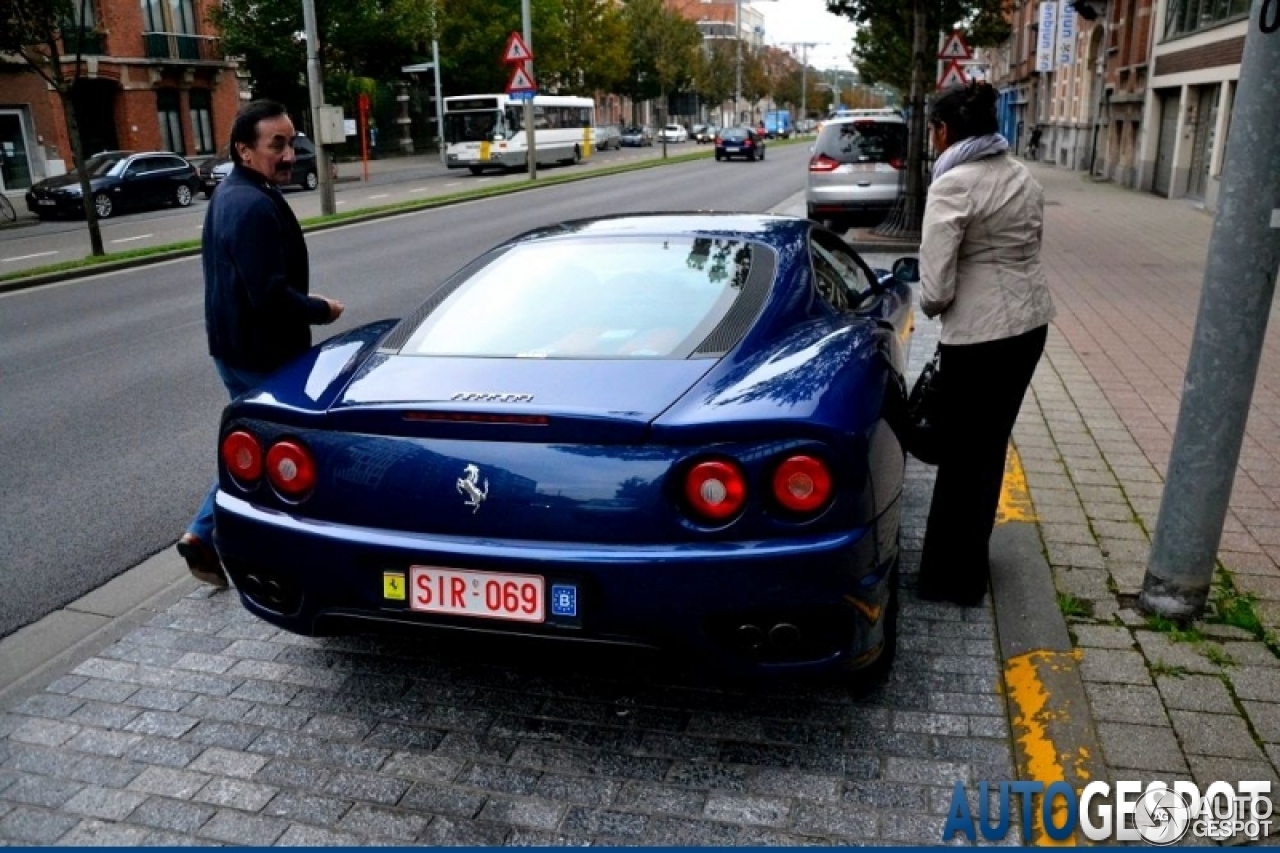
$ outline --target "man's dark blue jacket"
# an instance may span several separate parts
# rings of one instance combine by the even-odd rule
[[[308,295],[309,281],[308,255],[301,227],[279,190],[256,172],[237,165],[217,189],[209,203],[202,235],[206,322],[210,355],[232,368],[263,373],[272,372],[307,350],[311,344],[310,325],[328,322],[330,313],[328,302]]]

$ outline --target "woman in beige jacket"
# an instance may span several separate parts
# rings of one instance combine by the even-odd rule
[[[997,133],[996,92],[987,84],[977,84],[943,93],[934,104],[928,119],[934,148],[939,153],[926,205],[921,246],[921,308],[926,315],[941,318],[941,411],[939,427],[944,437],[925,538],[918,588],[920,598],[974,606],[982,602],[988,582],[988,544],[995,520],[1009,438],[1028,385],[1042,353],[1054,309],[1039,259],[1043,221],[1043,190],[1024,165],[1009,155],[1007,142]]]

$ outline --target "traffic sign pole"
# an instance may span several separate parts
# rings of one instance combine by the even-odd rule
[[[537,165],[535,131],[535,114],[533,97],[526,101],[524,112],[528,154],[528,171],[530,180],[536,180],[537,172]],[[532,57],[531,17],[530,0],[521,0],[522,14],[523,41],[528,53]],[[532,60],[531,59],[523,66],[532,81],[533,75]]]

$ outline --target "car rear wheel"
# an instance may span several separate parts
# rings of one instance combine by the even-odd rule
[[[175,192],[175,202],[178,207],[188,207],[192,203],[193,197],[193,193],[190,187],[186,183],[178,186]]]
[[[726,158],[724,158],[724,156],[719,153],[715,153],[715,159],[717,162],[721,161]]]
[[[113,212],[113,203],[111,198],[105,193],[99,193],[94,196],[94,204],[97,215],[99,219],[105,219],[110,217]]]
[[[318,176],[317,172],[313,170],[306,173],[303,179],[302,185],[306,190],[311,191],[315,190],[318,186]]]

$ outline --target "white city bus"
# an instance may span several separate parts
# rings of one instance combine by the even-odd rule
[[[528,139],[524,129],[524,102],[511,99],[506,94],[446,97],[444,101],[444,135],[446,146],[446,163],[449,168],[467,168],[475,175],[487,169],[521,168],[527,164]],[[535,127],[535,145],[538,164],[574,163],[589,159],[594,148],[594,101],[588,97],[538,95],[534,99]]]

